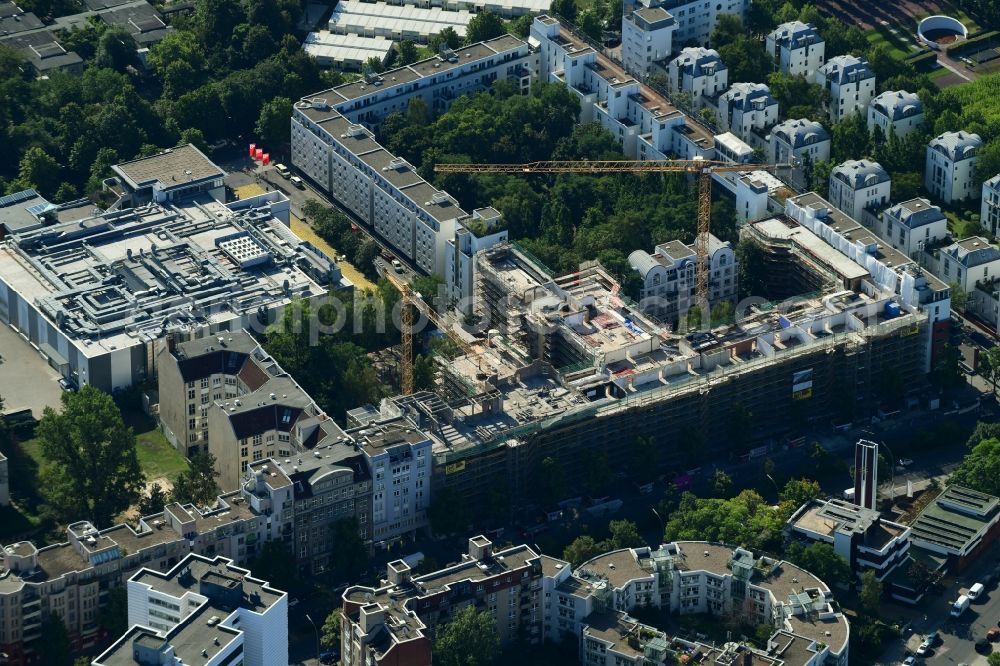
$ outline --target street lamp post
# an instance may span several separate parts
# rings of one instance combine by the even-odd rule
[[[318,662],[320,655],[320,641],[318,629],[316,624],[308,613],[304,616],[310,623],[314,630],[315,636],[316,654],[316,658]]]
[[[777,501],[780,502],[780,491],[776,482],[770,474],[765,474],[766,478],[772,483],[776,492]]]
[[[661,525],[661,535],[665,534],[665,524],[662,518],[658,512],[655,507],[651,507],[652,513],[656,516],[659,521]]]

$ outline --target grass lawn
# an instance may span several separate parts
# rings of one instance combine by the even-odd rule
[[[137,454],[140,465],[148,480],[152,480],[161,477],[167,477],[172,481],[189,466],[186,460],[166,439],[162,432],[155,428],[143,433],[137,433]]]
[[[945,76],[952,72],[944,67],[938,67],[927,74],[931,80]]]
[[[864,34],[870,46],[874,46],[878,44],[884,44],[888,49],[891,56],[899,60],[903,59],[912,53],[913,51],[905,42],[891,32],[888,26],[879,25]]]

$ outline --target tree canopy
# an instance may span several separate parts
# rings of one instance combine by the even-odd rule
[[[978,442],[953,472],[950,478],[950,483],[965,486],[978,491],[994,495],[1000,495],[1000,439],[992,437]]]
[[[181,472],[174,483],[171,495],[173,501],[183,504],[191,503],[201,506],[211,504],[221,491],[216,479],[220,475],[216,470],[216,460],[213,454],[206,452],[199,452],[190,458],[188,469]]]
[[[456,613],[450,622],[439,626],[435,642],[434,657],[435,662],[444,666],[488,666],[495,662],[500,653],[500,641],[495,622],[489,614],[478,610],[473,606],[467,606]]]
[[[51,505],[64,517],[75,520],[85,517],[99,527],[106,527],[112,524],[116,516],[138,500],[144,485],[144,476],[137,459],[135,434],[125,424],[118,408],[110,395],[86,384],[77,392],[64,392],[61,397],[61,412],[47,406],[35,432],[48,463],[42,470],[42,490]]]

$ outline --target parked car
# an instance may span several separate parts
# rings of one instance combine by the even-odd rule
[[[58,382],[63,391],[76,391],[77,389],[76,383],[71,379],[65,377],[61,377]]]
[[[912,655],[908,655],[902,662],[903,666],[913,666],[917,664],[916,657]]]
[[[291,176],[289,180],[296,188],[300,189],[305,189],[303,180],[297,176]]]
[[[901,458],[898,462],[899,466],[905,467],[909,466],[913,464],[913,460],[908,458]]]
[[[984,591],[984,585],[978,582],[971,586],[967,594],[970,600],[976,600]]]
[[[988,641],[995,642],[1000,640],[1000,628],[994,627],[988,630],[986,637]]]
[[[275,170],[285,179],[290,179],[291,173],[287,166],[281,163],[276,163],[274,166]]]
[[[393,259],[391,263],[394,271],[398,274],[402,274],[404,271],[402,264],[397,259]]]
[[[980,653],[987,654],[992,653],[992,645],[987,639],[983,638],[976,641],[975,646],[975,650]]]

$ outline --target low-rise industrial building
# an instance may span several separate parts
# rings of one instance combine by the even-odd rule
[[[247,666],[285,666],[288,662],[288,594],[253,576],[250,571],[233,565],[232,561],[222,556],[211,558],[190,554],[165,573],[144,568],[127,581],[129,630],[110,647],[92,662],[92,666],[123,666],[127,664],[202,664],[209,666],[240,664]]]
[[[830,544],[836,553],[847,561],[852,571],[859,575],[866,570],[874,571],[879,580],[883,581],[909,558],[910,531],[907,526],[883,519],[877,510],[869,509],[838,499],[808,501],[794,513],[786,523],[786,536],[791,539],[807,542],[820,542]]]
[[[964,571],[971,561],[989,547],[1000,534],[1000,498],[963,487],[953,485],[948,487],[928,504],[910,525],[913,546],[947,557],[947,565],[951,571],[958,573]]]
[[[891,133],[899,137],[903,137],[919,128],[923,124],[924,118],[923,103],[917,95],[903,90],[882,92],[874,98],[868,108],[868,117],[867,124],[869,132],[873,132],[876,127],[880,129],[883,135],[887,137]]]
[[[765,42],[767,52],[775,59],[779,71],[795,76],[802,76],[811,81],[825,61],[825,42],[814,25],[797,21],[792,21],[781,24],[767,35]]]
[[[348,0],[337,4],[330,18],[328,28],[331,33],[372,38],[380,37],[393,41],[409,40],[424,44],[447,27],[453,29],[459,37],[465,37],[467,27],[474,14],[466,10],[450,11],[441,7],[424,7],[409,5],[393,5],[383,2],[368,2],[360,0]]]
[[[373,58],[384,65],[393,49],[393,42],[384,36],[372,37],[364,37],[353,34],[338,34],[327,31],[309,32],[303,43],[303,50],[315,59],[320,66],[334,68],[347,71],[362,71],[366,63]]]
[[[865,210],[880,210],[889,204],[891,184],[888,172],[878,163],[867,159],[845,161],[832,169],[829,181],[829,200],[839,209],[857,221],[861,221]]]
[[[975,184],[975,167],[979,150],[984,144],[979,134],[959,132],[946,132],[936,137],[929,142],[926,152],[924,176],[924,185],[932,196],[947,204],[957,201],[963,201],[978,194]]]

